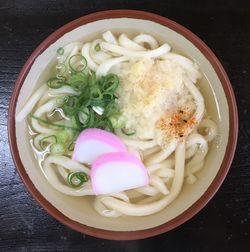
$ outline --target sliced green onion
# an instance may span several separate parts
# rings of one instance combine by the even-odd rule
[[[51,153],[54,155],[60,155],[64,154],[66,150],[64,146],[64,145],[57,143],[56,143],[52,145],[50,149]]]
[[[92,110],[90,110],[89,118],[88,123],[88,128],[95,127],[94,122],[95,124],[95,118],[94,111]]]
[[[77,113],[78,109],[77,102],[78,104],[78,100],[77,96],[68,96],[65,102],[62,107],[64,112],[66,115],[67,116],[73,116]]]
[[[76,108],[72,106],[64,105],[63,106],[63,110],[66,115],[67,116],[71,116],[75,115],[76,111]]]
[[[64,49],[61,47],[60,46],[57,50],[57,54],[59,55],[63,55],[64,53]]]
[[[126,129],[122,128],[124,129],[121,129],[122,133],[128,136],[131,136],[135,134],[137,132],[134,130],[130,130],[130,131]]]
[[[65,98],[63,97],[57,97],[56,99],[56,103],[58,107],[60,107],[64,104]]]
[[[106,103],[107,103],[105,100],[101,99],[92,99],[90,103],[91,108],[92,107],[95,106],[106,107]]]
[[[53,123],[49,121],[38,117],[32,114],[29,114],[29,118],[30,117],[33,119],[37,120],[37,121],[46,125],[48,125],[52,127],[54,127],[66,129],[71,129],[77,131],[81,130],[80,129],[75,127],[72,127],[67,125],[63,125],[55,123]]]
[[[64,102],[68,102],[68,100],[70,96],[64,96],[63,98]]]
[[[61,144],[64,144],[68,142],[71,138],[71,133],[68,133],[71,131],[62,130],[64,131],[59,131],[61,132],[57,133],[57,142]]]
[[[56,67],[57,73],[56,78],[60,80],[65,81],[66,77],[64,76],[67,72],[67,66],[63,63],[59,63],[59,65],[58,63]]]
[[[47,82],[48,87],[55,89],[62,87],[64,84],[62,81],[63,80],[61,80],[56,77],[51,77],[53,78],[50,78]]]
[[[50,135],[52,136],[43,137],[45,138],[40,139],[39,144],[40,148],[43,150],[47,149],[46,148],[49,144],[53,144],[57,143],[57,137],[54,135]]]
[[[76,106],[77,102],[77,98],[78,97],[72,96],[68,98],[67,104],[72,107]]]
[[[62,63],[57,65],[57,76],[48,80],[48,85],[52,88],[58,88],[64,85],[70,85],[73,89],[77,91],[77,95],[69,95],[57,98],[56,102],[59,109],[61,109],[65,115],[69,120],[70,124],[63,125],[40,118],[38,118],[32,115],[31,117],[39,121],[40,123],[48,125],[56,129],[71,129],[77,132],[87,128],[95,127],[112,131],[116,128],[120,128],[124,127],[120,119],[119,107],[117,105],[117,98],[115,93],[119,84],[119,79],[117,75],[113,74],[109,74],[98,79],[97,78],[95,72],[91,71],[92,70],[85,71],[87,64],[86,59],[80,54],[76,54],[69,57],[65,60],[69,64]],[[66,148],[69,148],[68,144],[74,140],[72,137],[67,142]],[[66,145],[66,140],[57,142],[60,144]],[[96,44],[96,50],[101,49],[99,44]],[[64,138],[68,138],[66,134]]]
[[[104,112],[104,108],[99,106],[93,106],[92,108],[98,115],[102,115]]]
[[[111,122],[109,122],[111,121],[107,119],[104,121],[106,126],[105,127],[104,129],[108,131],[112,132],[114,128],[113,127]]]
[[[82,172],[72,172],[68,174],[67,179],[67,183],[72,187],[77,188],[81,186],[88,181],[88,175],[86,173]]]
[[[71,76],[68,82],[74,89],[78,91],[85,90],[88,84],[88,75],[85,74],[81,72],[82,73],[75,73],[72,75]]]
[[[75,54],[77,55],[74,55],[70,57],[68,63],[69,61],[69,67],[72,72],[72,73],[76,73],[83,72],[87,65],[87,61],[86,61],[85,57],[80,54]]]
[[[91,101],[90,88],[87,86],[78,97],[78,101],[77,105],[80,107],[88,107],[90,105]]]
[[[89,118],[89,112],[79,111],[81,112],[78,112],[79,121],[83,124],[86,124],[88,122]]]
[[[101,91],[98,87],[92,87],[91,90],[91,95],[94,100],[101,100],[103,97],[103,95]]]
[[[70,151],[73,151],[74,149],[74,145],[75,145],[73,141],[68,147],[69,152]]]
[[[105,77],[102,87],[103,87],[103,91],[108,92],[114,94],[114,93],[116,90],[119,84],[119,79],[117,75],[113,74],[109,74]]]
[[[96,75],[94,71],[91,71],[89,75],[88,82],[90,87],[93,86],[95,86],[97,83]]]
[[[118,116],[116,117],[120,116],[120,113],[117,105],[114,101],[113,99],[112,101],[108,101],[110,102],[106,105],[105,110],[105,111],[104,115],[109,118],[109,117],[114,116]]]
[[[125,123],[123,119],[120,115],[117,116],[113,115],[115,116],[111,116],[108,118],[111,123],[113,128],[116,129],[123,128]]]
[[[104,92],[103,94],[103,98],[107,100],[110,100],[114,99],[114,94],[110,92]]]
[[[101,49],[101,47],[99,43],[97,44],[96,44],[95,48],[94,46],[95,51],[100,51]]]

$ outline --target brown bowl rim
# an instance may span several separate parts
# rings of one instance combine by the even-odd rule
[[[133,240],[151,237],[168,231],[182,224],[188,220],[201,210],[215,194],[224,180],[232,162],[236,147],[238,132],[238,117],[236,101],[230,81],[223,67],[215,55],[204,42],[189,30],[181,25],[169,19],[153,13],[143,11],[122,9],[120,10],[112,10],[96,12],[79,18],[61,27],[45,39],[34,51],[28,59],[22,69],[16,81],[10,103],[8,117],[8,135],[11,152],[16,168],[26,187],[31,194],[42,207],[51,215],[60,222],[73,229],[82,233],[96,237],[113,240]],[[214,180],[206,191],[196,202],[180,215],[162,225],[144,230],[130,231],[113,231],[96,228],[81,224],[68,218],[47,201],[35,187],[27,174],[19,156],[16,139],[15,128],[15,109],[19,93],[25,79],[35,59],[51,44],[66,33],[82,25],[102,19],[109,19],[112,18],[132,18],[148,20],[161,24],[173,30],[182,35],[194,44],[200,50],[213,66],[222,84],[227,100],[229,111],[229,138],[224,158],[220,168]]]

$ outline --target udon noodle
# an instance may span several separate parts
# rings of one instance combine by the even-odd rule
[[[116,93],[120,110],[125,127],[135,134],[124,134],[122,130],[118,128],[114,129],[115,134],[124,142],[129,152],[141,160],[147,169],[149,176],[149,185],[109,195],[102,195],[96,196],[93,192],[90,179],[79,188],[70,187],[67,183],[68,173],[81,171],[89,176],[91,167],[87,164],[82,164],[71,159],[73,148],[68,149],[62,154],[52,154],[50,147],[54,137],[61,129],[71,131],[70,120],[60,107],[60,101],[66,97],[79,95],[79,91],[68,85],[63,85],[57,88],[51,88],[46,83],[40,86],[32,95],[18,114],[15,120],[22,121],[31,113],[28,123],[31,134],[31,144],[39,162],[41,168],[49,183],[57,190],[67,195],[80,197],[85,196],[93,197],[93,206],[100,215],[107,217],[118,217],[122,215],[137,216],[145,216],[159,212],[173,202],[181,192],[184,183],[193,184],[197,178],[196,173],[204,166],[205,158],[209,148],[209,144],[217,134],[217,126],[206,113],[203,97],[196,84],[201,75],[196,63],[181,55],[171,52],[171,47],[166,43],[161,45],[153,36],[146,34],[139,34],[131,39],[125,34],[115,35],[108,30],[100,38],[86,43],[78,42],[73,42],[60,49],[57,59],[57,73],[69,74],[64,68],[70,69],[70,59],[75,55],[82,55],[86,59],[87,67],[84,71],[91,73],[95,72],[97,78],[113,73],[119,75],[120,83]],[[82,58],[74,59],[74,65],[81,68]],[[39,145],[42,139],[47,139],[47,144],[43,149]],[[101,113],[100,108],[94,107],[95,113]],[[48,117],[52,123],[47,124]]]

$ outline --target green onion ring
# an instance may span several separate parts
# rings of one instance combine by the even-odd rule
[[[83,172],[70,172],[67,177],[67,182],[71,187],[76,188],[77,188],[81,186],[89,180],[87,179],[89,179],[87,174]]]
[[[56,89],[62,87],[64,85],[63,81],[57,78],[58,77],[53,77],[51,78],[47,81],[47,84],[50,89],[51,88]]]
[[[74,73],[79,73],[84,71],[87,65],[87,61],[85,57],[80,54],[75,54],[77,55],[72,55],[69,59],[69,67],[73,74]],[[80,62],[80,66],[79,64]]]
[[[64,53],[64,49],[61,47],[59,47],[56,52],[57,52],[58,55],[63,55]]]

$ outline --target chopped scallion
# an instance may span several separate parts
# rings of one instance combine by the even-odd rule
[[[49,144],[53,144],[57,143],[57,137],[54,135],[50,135],[52,136],[43,137],[45,138],[40,139],[39,144],[41,149],[44,150],[45,150],[45,149]]]
[[[63,55],[64,53],[64,49],[61,47],[60,46],[57,50],[57,54],[59,55]]]
[[[88,181],[88,177],[86,173],[82,172],[72,172],[68,174],[67,179],[67,183],[72,187],[77,188],[83,185],[84,183]]]
[[[103,108],[99,106],[93,106],[92,108],[98,115],[102,115],[104,112],[104,108]]]
[[[117,103],[117,97],[115,93],[119,85],[119,79],[117,75],[113,74],[108,74],[97,79],[95,72],[91,71],[92,70],[85,71],[87,64],[86,58],[79,54],[71,55],[66,61],[69,63],[59,63],[57,66],[57,76],[49,79],[47,83],[50,88],[58,88],[64,85],[68,85],[78,92],[76,95],[69,95],[61,97],[56,100],[58,108],[62,109],[65,116],[69,120],[70,124],[65,126],[40,118],[38,118],[33,115],[31,117],[39,121],[40,123],[45,124],[57,129],[61,128],[64,129],[71,129],[79,132],[80,131],[87,128],[97,128],[106,129],[110,131],[114,131],[114,129],[123,127],[119,119],[120,113]],[[63,51],[58,49],[59,53]],[[96,47],[98,51],[98,43]]]
[[[99,43],[97,44],[96,45],[94,49],[96,50],[94,51],[100,51],[101,49],[101,47]]]
[[[55,144],[53,144],[50,149],[50,150],[53,155],[61,155],[65,153],[65,149],[64,145],[57,143]]]
[[[67,125],[63,125],[55,123],[53,123],[49,121],[38,117],[32,114],[28,115],[33,119],[37,120],[38,121],[43,124],[48,125],[52,127],[59,128],[67,129],[71,129],[76,131],[80,131],[81,129],[74,127],[72,127]]]
[[[89,117],[89,112],[79,111],[78,114],[79,120],[83,125],[86,124],[90,116]]]
[[[83,72],[87,65],[87,61],[86,61],[85,57],[80,54],[75,54],[77,55],[74,55],[70,57],[68,63],[69,61],[69,67],[72,72],[72,73],[76,73]]]
[[[62,87],[64,85],[63,81],[57,78],[57,77],[54,77],[50,78],[47,82],[48,87],[55,89]]]
[[[124,129],[121,129],[122,133],[128,136],[131,136],[135,134],[137,132],[134,130],[130,130],[130,131],[126,129],[122,128]]]
[[[58,63],[56,67],[57,73],[56,77],[58,80],[65,81],[66,77],[65,76],[67,72],[67,66],[63,63]]]

